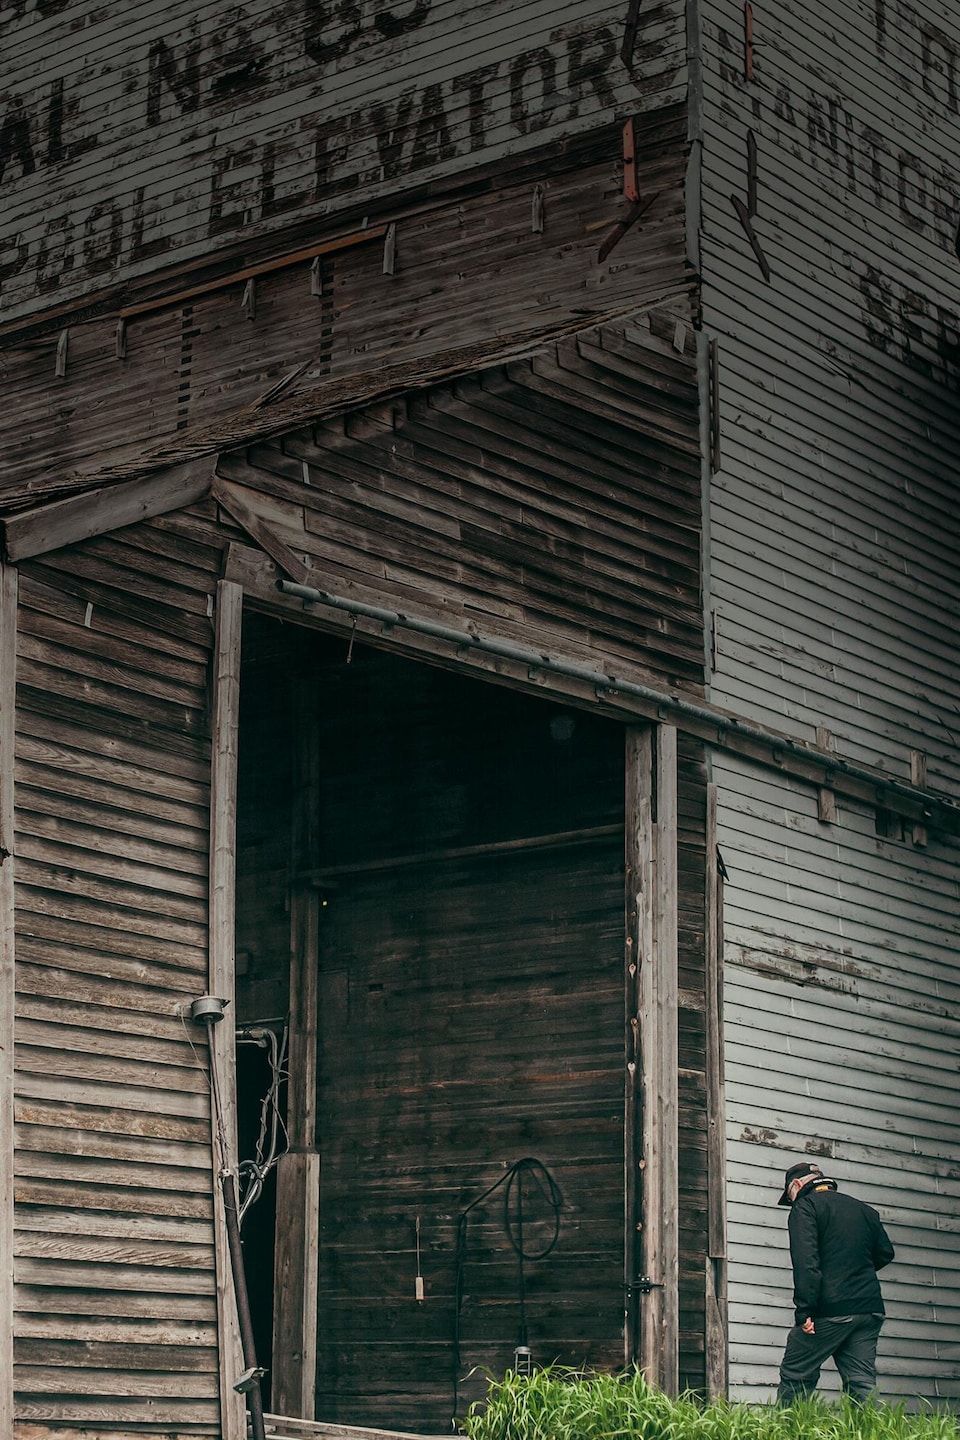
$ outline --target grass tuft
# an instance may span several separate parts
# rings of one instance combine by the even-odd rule
[[[936,1410],[908,1415],[903,1406],[855,1405],[844,1399],[834,1405],[816,1397],[786,1406],[756,1406],[724,1401],[705,1402],[688,1393],[674,1400],[650,1386],[638,1371],[620,1375],[547,1367],[528,1377],[508,1372],[503,1380],[491,1379],[486,1400],[472,1405],[461,1426],[469,1440],[635,1440],[960,1440],[960,1427],[954,1415]]]

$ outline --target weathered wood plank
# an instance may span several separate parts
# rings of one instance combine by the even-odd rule
[[[401,1432],[342,1425],[329,1422],[304,1421],[275,1414],[265,1414],[266,1434],[277,1440],[347,1440],[439,1440],[439,1437],[427,1437]]]
[[[649,852],[652,821],[648,777],[650,770],[650,731],[631,728],[625,734],[625,1035],[626,1058],[624,1148],[625,1194],[624,1221],[625,1365],[638,1363],[647,1334],[641,1328],[644,1300],[636,1288],[645,1251],[643,1193],[647,1180],[649,1159],[644,1150],[644,1105],[643,1074],[646,1034],[643,1006],[644,982],[643,971],[649,960],[646,915],[649,876],[645,858]]]
[[[154,657],[154,663],[171,666],[174,674],[178,664],[202,668],[205,664],[209,647],[200,636],[193,640],[171,635],[168,631],[158,630],[146,617],[136,618],[125,615],[115,605],[97,604],[80,594],[69,592],[61,585],[51,583],[51,577],[32,573],[32,566],[28,563],[21,566],[21,604],[25,613],[25,624],[39,626],[45,617],[55,624],[70,627],[72,634],[80,627],[90,631],[89,645],[117,642],[121,648],[128,645],[138,652]]]
[[[32,1393],[43,1395],[67,1395],[72,1399],[87,1395],[99,1397],[117,1396],[123,1399],[146,1395],[152,1399],[181,1397],[184,1406],[192,1400],[208,1399],[216,1395],[216,1378],[200,1372],[183,1371],[176,1373],[84,1368],[55,1365],[16,1364],[14,1380],[20,1409],[20,1400]],[[59,1406],[59,1418],[67,1418]],[[70,1413],[72,1408],[69,1404],[65,1409]],[[119,1418],[114,1411],[111,1419]],[[188,1412],[181,1411],[185,1419]]]
[[[137,1085],[130,1082],[119,1084],[101,1074],[93,1078],[72,1076],[69,1091],[72,1105],[96,1107],[114,1111],[128,1110],[140,1113],[209,1120],[209,1094],[163,1087]],[[16,1085],[17,1097],[25,1101],[61,1101],[65,1089],[60,1074],[49,1075],[18,1069]]]
[[[104,1160],[128,1161],[135,1165],[149,1165],[161,1168],[204,1170],[208,1164],[204,1145],[157,1135],[131,1132],[105,1126],[86,1128],[55,1123],[57,1117],[55,1109],[49,1123],[26,1123],[16,1125],[16,1139],[18,1150],[35,1152],[52,1157],[86,1157],[94,1146],[97,1157]],[[159,1174],[153,1183],[161,1183]]]
[[[95,1192],[95,1208],[98,1199],[122,1200],[127,1209],[150,1213],[184,1215],[212,1213],[209,1188],[201,1168],[188,1168],[161,1154],[153,1165],[148,1154],[143,1162],[123,1152],[116,1158],[99,1152],[94,1158],[83,1152],[61,1153],[43,1150],[44,1136],[41,1132],[35,1149],[22,1148],[16,1157],[15,1175],[24,1182],[24,1195],[47,1195],[46,1185],[79,1188],[80,1193]],[[182,1209],[177,1203],[182,1196]]]
[[[92,872],[128,879],[142,866],[142,875],[153,874],[153,884],[165,888],[190,882],[171,878],[202,875],[206,866],[206,843],[197,843],[196,833],[189,837],[193,842],[189,848],[177,843],[162,827],[152,828],[144,837],[145,822],[139,832],[111,828],[109,812],[98,812],[96,808],[81,820],[72,817],[67,806],[57,815],[49,800],[42,806],[36,806],[33,793],[17,792],[23,803],[18,805],[18,831],[23,837],[24,854],[29,855],[31,842],[44,858],[57,854],[67,858],[73,851],[77,856],[77,868],[88,868]],[[81,854],[86,858],[81,866],[79,858]]]
[[[139,1288],[149,1289],[155,1282],[155,1271],[212,1270],[212,1248],[210,1244],[178,1245],[169,1242],[94,1236],[76,1236],[39,1235],[29,1232],[18,1232],[16,1239],[17,1272],[21,1274],[24,1263],[32,1262],[38,1267],[50,1260],[55,1266],[68,1264],[121,1267],[132,1274],[138,1272]]]
[[[239,1327],[224,1216],[221,1177],[225,1169],[235,1170],[237,1159],[237,1110],[235,1055],[235,952],[237,792],[237,772],[241,638],[243,594],[239,585],[223,580],[217,586],[213,667],[213,732],[212,746],[209,893],[209,992],[227,1001],[225,1017],[209,1031],[211,1066],[215,1076],[214,1097],[218,1104],[211,1135],[215,1226],[215,1281],[218,1319],[219,1393],[223,1440],[243,1440],[246,1431],[244,1398],[232,1388],[242,1366]]]
[[[15,980],[14,809],[14,757],[16,726],[16,660],[18,591],[16,570],[0,561],[0,1435],[13,1432],[13,1223],[14,1121],[13,1117]]]
[[[209,1121],[205,1118],[163,1115],[135,1109],[128,1110],[106,1104],[72,1103],[57,1099],[47,1102],[27,1096],[17,1096],[14,1106],[14,1115],[19,1127],[32,1126],[73,1130],[91,1135],[102,1133],[115,1137],[141,1137],[159,1142],[168,1140],[186,1145],[200,1144],[209,1132]]]
[[[209,767],[203,755],[168,754],[161,748],[151,746],[144,741],[119,738],[106,731],[99,732],[83,724],[72,723],[67,717],[59,716],[54,720],[26,710],[20,712],[18,743],[28,755],[33,754],[45,762],[83,776],[101,776],[108,782],[161,794],[190,805],[196,804],[205,809],[209,793]]]
[[[208,1222],[180,1217],[159,1217],[143,1213],[134,1215],[92,1212],[64,1205],[46,1206],[32,1204],[19,1207],[16,1217],[16,1229],[18,1236],[35,1232],[47,1238],[58,1236],[85,1236],[100,1239],[127,1239],[168,1242],[178,1245],[196,1245],[210,1247],[212,1240],[212,1225]]]
[[[312,1419],[315,1405],[320,1237],[320,1198],[321,1156],[315,1152],[301,1151],[280,1156],[277,1168],[277,1209],[278,1223],[274,1266],[275,1288],[273,1335],[273,1373],[272,1400],[286,1411],[297,1409],[303,1419]]]
[[[281,1411],[309,1421],[314,1418],[317,1352],[321,1156],[317,1152],[317,1050],[318,1044],[320,891],[310,877],[320,857],[321,767],[324,761],[320,749],[321,707],[325,701],[320,671],[307,660],[298,665],[292,683],[293,744],[291,837],[288,1110],[288,1153],[278,1161],[274,1287],[272,1403]]]
[[[645,915],[648,941],[646,977],[641,973],[644,1024],[649,1029],[644,1038],[644,1194],[645,1274],[663,1289],[654,1290],[646,1302],[643,1359],[648,1371],[669,1394],[676,1391],[678,1380],[679,1314],[678,1157],[677,906],[677,767],[676,730],[661,724],[654,735],[647,784],[654,816],[650,852],[646,858],[649,915]]]
[[[139,1046],[135,1056],[130,1055],[128,1046],[116,1036],[113,1043],[119,1054],[104,1053],[85,1047],[90,1032],[58,1028],[52,1036],[45,1028],[40,1044],[30,1044],[30,1022],[22,1021],[18,1026],[16,1061],[18,1076],[33,1074],[54,1077],[68,1077],[143,1087],[154,1087],[171,1092],[209,1096],[208,1075],[198,1066],[177,1065],[169,1054],[169,1046],[164,1047],[164,1064],[156,1063],[144,1056]],[[58,1043],[55,1048],[48,1043],[55,1038]],[[56,1082],[62,1087],[62,1078]]]
[[[705,1265],[706,1283],[706,1314],[705,1341],[707,1390],[710,1396],[725,1397],[728,1389],[728,1364],[726,1270],[726,1109],[724,1084],[723,883],[719,868],[717,841],[717,786],[710,783],[707,794],[706,841],[706,872],[707,880],[705,951],[706,1091],[708,1218],[708,1247]]]
[[[194,502],[209,492],[213,468],[208,460],[172,468],[155,476],[59,501],[2,522],[3,535],[8,555],[15,562],[61,548]]]
[[[212,1322],[205,1324],[198,1320],[179,1320],[164,1317],[155,1319],[130,1315],[109,1316],[82,1311],[82,1297],[78,1294],[73,1302],[81,1307],[79,1313],[47,1313],[20,1309],[17,1319],[18,1339],[107,1343],[137,1346],[209,1346],[215,1354],[216,1330]]]

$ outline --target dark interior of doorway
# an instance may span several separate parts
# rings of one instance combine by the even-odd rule
[[[448,1429],[452,1402],[452,1345],[456,1319],[458,1217],[514,1163],[527,1155],[542,1160],[562,1192],[560,1241],[548,1259],[525,1266],[527,1335],[537,1362],[622,1364],[624,1215],[623,737],[621,728],[587,712],[252,614],[245,620],[238,831],[238,1022],[274,1020],[288,1011],[290,842],[297,675],[320,676],[319,846],[313,867],[321,891],[318,1101],[321,1180],[317,1417],[418,1432]],[[485,1385],[478,1366],[503,1373],[519,1339],[519,1269],[500,1190],[470,1213],[460,1274],[460,1411]],[[272,1221],[264,1208],[245,1224],[245,1247],[262,1335],[273,1300],[264,1274]],[[553,1221],[545,1196],[528,1192],[528,1249],[539,1248]]]
[[[244,1268],[252,1319],[257,1360],[267,1371],[260,1385],[265,1409],[270,1410],[272,1361],[273,1281],[276,1208],[276,1170],[271,1170],[265,1177],[262,1191],[245,1213],[242,1230]],[[241,1158],[255,1157],[260,1137],[262,1104],[270,1089],[272,1077],[266,1049],[256,1044],[242,1043],[237,1045],[238,1148]]]

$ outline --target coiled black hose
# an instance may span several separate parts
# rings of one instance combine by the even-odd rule
[[[459,1377],[461,1365],[461,1317],[463,1300],[468,1218],[471,1212],[501,1187],[505,1187],[504,1202],[504,1228],[512,1247],[518,1258],[519,1346],[527,1344],[525,1263],[543,1260],[554,1250],[560,1237],[560,1217],[563,1201],[559,1186],[542,1162],[532,1157],[525,1157],[513,1164],[490,1186],[459,1214],[457,1224],[455,1264],[455,1306],[453,1348],[453,1418],[456,1422],[459,1400]],[[553,1233],[547,1244],[538,1251],[527,1251],[524,1245],[523,1182],[525,1176],[532,1177],[553,1211]],[[515,1189],[516,1193],[515,1212],[511,1205]]]

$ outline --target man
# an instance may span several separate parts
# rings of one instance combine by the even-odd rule
[[[788,1225],[794,1284],[795,1326],[789,1333],[780,1369],[778,1403],[785,1404],[816,1389],[823,1361],[832,1356],[841,1376],[844,1391],[860,1402],[869,1398],[876,1387],[876,1347],[885,1312],[877,1272],[892,1261],[895,1251],[874,1208],[838,1191],[837,1184],[815,1164],[799,1163],[786,1171],[785,1186],[778,1204],[791,1207]]]

